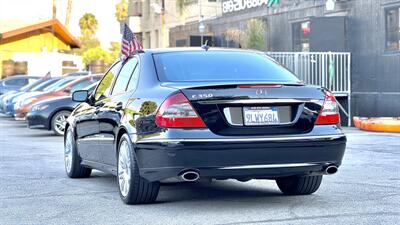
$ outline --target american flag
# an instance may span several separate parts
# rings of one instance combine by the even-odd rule
[[[42,77],[42,80],[47,80],[51,78],[51,71],[49,71],[46,75]]]
[[[124,24],[124,31],[122,39],[121,53],[121,57],[122,55],[124,59],[125,58],[129,57],[129,55],[139,50],[142,50],[143,48],[137,39],[137,38],[133,32],[132,32],[127,24]]]

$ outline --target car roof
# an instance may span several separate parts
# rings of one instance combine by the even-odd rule
[[[171,48],[164,48],[146,49],[142,50],[146,53],[151,53],[155,54],[162,53],[181,52],[187,52],[202,51],[206,51],[206,50],[200,47],[175,47]],[[240,52],[257,53],[261,53],[265,54],[266,53],[256,50],[246,49],[230,48],[210,47],[209,46],[208,52],[216,52],[214,51],[221,52]]]
[[[9,76],[3,79],[4,80],[14,79],[19,78],[34,78],[38,79],[42,77],[38,76],[28,75],[11,75],[13,76]]]
[[[62,76],[84,76],[89,74],[89,72],[87,71],[80,71],[78,72],[74,72],[65,74]]]

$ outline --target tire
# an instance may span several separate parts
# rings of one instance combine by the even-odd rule
[[[159,182],[150,182],[140,176],[137,161],[135,154],[133,150],[133,146],[128,135],[124,134],[121,138],[118,146],[117,173],[117,181],[119,188],[119,193],[122,200],[125,204],[143,204],[155,202],[159,192]]]
[[[65,170],[67,174],[68,177],[73,178],[86,178],[90,176],[92,171],[92,169],[84,167],[81,164],[81,159],[78,154],[77,151],[76,146],[76,142],[74,136],[73,130],[70,126],[66,133],[64,144],[64,160]]]
[[[59,136],[63,136],[65,131],[66,120],[71,113],[72,112],[65,110],[63,110],[58,112],[52,117],[51,124],[51,128],[54,133]]]
[[[317,191],[320,186],[322,179],[322,175],[317,175],[319,176],[295,176],[280,178],[276,180],[276,182],[280,190],[286,195],[308,195],[313,193]]]

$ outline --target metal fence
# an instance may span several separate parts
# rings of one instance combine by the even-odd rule
[[[331,90],[335,95],[346,95],[350,94],[351,57],[350,53],[311,52],[270,52],[266,53],[297,75],[299,79],[306,83],[325,87]]]
[[[347,97],[348,103],[348,108],[347,112],[342,106],[341,109],[348,118],[349,127],[351,124],[351,111],[350,113],[351,105],[351,53],[333,52],[267,52],[267,54],[286,67],[290,70],[301,80],[307,84],[311,84],[325,87],[332,91],[336,96]]]

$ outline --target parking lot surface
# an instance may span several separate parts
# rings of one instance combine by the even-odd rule
[[[121,202],[115,177],[95,171],[89,179],[70,179],[65,175],[63,160],[63,138],[54,136],[51,132],[26,129],[26,123],[0,116],[0,225],[17,224],[196,224],[391,224],[400,224],[400,134],[374,133],[360,131],[353,128],[347,129],[348,145],[343,164],[334,176],[324,176],[323,182],[318,192],[309,196],[283,196],[274,181],[256,180],[243,183],[235,180],[192,183],[167,184],[162,186],[156,204],[128,206]]]

